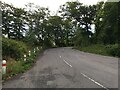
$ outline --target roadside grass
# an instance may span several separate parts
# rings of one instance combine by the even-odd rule
[[[7,71],[5,75],[2,75],[2,78],[3,82],[10,79],[15,76],[21,73],[23,73],[29,69],[31,68],[29,67],[32,67],[36,61],[36,59],[39,53],[43,51],[43,49],[39,49],[41,50],[37,50],[34,54],[34,51],[31,52],[31,56],[28,56],[28,54],[25,62],[23,58],[22,58],[17,61],[11,58],[9,58],[9,60],[7,62]]]
[[[120,47],[119,49],[118,44],[110,45],[104,45],[94,44],[96,45],[92,45],[84,47],[74,47],[74,49],[78,49],[78,50],[90,53],[98,54],[106,56],[109,56],[120,57]]]

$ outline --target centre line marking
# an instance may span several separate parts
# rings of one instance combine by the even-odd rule
[[[86,75],[82,73],[81,74],[85,77],[99,86],[107,90],[109,90],[109,89],[96,81]]]
[[[65,60],[63,60],[68,66],[72,67],[72,65],[71,65]]]
[[[67,61],[63,59],[63,60],[68,66],[72,67],[72,65],[70,65]],[[62,58],[60,55],[58,56],[61,58]]]
[[[59,56],[60,58],[62,57],[60,56]]]

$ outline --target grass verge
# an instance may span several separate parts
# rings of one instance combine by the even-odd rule
[[[17,75],[21,73],[23,73],[29,69],[31,68],[29,67],[32,67],[36,61],[36,59],[39,54],[39,53],[43,51],[43,49],[38,49],[40,50],[36,50],[35,54],[33,49],[32,51],[31,49],[31,55],[29,56],[28,54],[25,62],[23,58],[22,58],[17,61],[11,58],[9,58],[9,60],[7,62],[7,71],[5,75],[2,75],[2,78],[3,82],[8,80]]]
[[[74,49],[78,49],[78,50],[90,53],[98,54],[108,56],[120,57],[120,47],[119,49],[118,44],[110,45],[103,45],[95,44],[97,45],[92,45],[85,47],[74,47]]]

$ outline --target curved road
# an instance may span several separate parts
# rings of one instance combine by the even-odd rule
[[[25,73],[7,82],[3,85],[3,88],[102,88],[106,90],[109,90],[109,88],[118,88],[118,58],[116,58],[105,56],[98,55],[94,54],[86,53],[67,47],[62,47],[64,48],[59,48],[49,49],[45,51],[44,52],[42,56],[38,58],[38,59],[35,66],[31,69]]]

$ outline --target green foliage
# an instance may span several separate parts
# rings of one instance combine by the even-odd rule
[[[94,45],[90,45],[86,47],[74,47],[82,51],[92,53],[103,55],[112,56],[120,57],[120,47],[118,47],[118,44],[109,45],[95,44]]]
[[[4,35],[8,35],[8,38],[13,39],[20,40],[24,38],[23,32],[24,34],[25,30],[25,19],[23,19],[27,16],[25,16],[26,12],[25,10],[20,8],[16,8],[11,5],[3,3],[1,4],[2,6],[1,5],[2,10],[1,8],[2,14],[2,34]]]
[[[118,43],[119,39],[119,34],[120,36],[119,29],[120,26],[119,25],[120,20],[119,18],[120,14],[119,12],[119,8],[118,8],[120,4],[120,2],[107,2],[103,4],[101,3],[98,4],[97,7],[101,7],[97,10],[96,17],[95,26],[96,24],[95,34],[93,34],[97,37],[94,37],[98,40],[95,42],[106,44],[111,44]]]
[[[80,29],[77,30],[73,39],[74,46],[81,46],[79,47],[89,46],[90,44],[90,39],[86,34],[85,29],[80,28]]]
[[[120,57],[120,48],[118,44],[113,44],[115,45],[108,45],[106,46],[108,54],[113,56],[117,56]]]
[[[7,74],[2,76],[2,78],[4,81],[10,79],[12,77],[17,75],[18,74],[23,73],[27,70],[32,66],[33,66],[33,65],[36,61],[36,56],[38,56],[41,51],[42,53],[42,48],[39,48],[39,50],[36,49],[36,51],[34,54],[34,49],[31,49],[31,56],[28,56],[27,54],[27,58],[25,62],[22,57],[20,60],[20,57],[18,61],[14,60],[16,59],[10,58],[9,59],[7,62]]]
[[[2,29],[3,34],[2,32],[3,37],[8,36],[9,39],[13,39],[23,41],[32,47],[35,46],[41,46],[47,48],[52,47],[71,46],[84,47],[88,46],[92,44],[97,44],[112,45],[117,43],[120,42],[119,38],[120,32],[120,11],[120,2],[100,2],[95,5],[84,5],[78,1],[73,1],[71,2],[66,2],[64,5],[60,6],[59,12],[55,15],[50,15],[50,12],[48,8],[40,7],[31,3],[28,4],[26,8],[22,9],[23,8],[17,8],[11,5],[4,3],[2,3],[1,12],[2,10],[2,24],[3,28]],[[16,51],[17,53],[21,51],[18,48],[18,51],[16,50],[18,47],[15,49],[9,50],[9,52],[5,52],[11,57],[17,58],[22,56],[21,54],[17,55],[12,55],[11,52]],[[113,49],[107,51],[110,53],[115,56],[116,47],[114,46],[113,45]],[[92,30],[92,25],[95,25],[95,30]],[[3,46],[7,45],[6,46],[8,47],[9,43],[8,43]],[[116,52],[119,53],[119,52],[120,51]],[[6,54],[2,53],[4,54],[3,56]],[[91,32],[94,31],[96,32]]]
[[[3,38],[2,41],[2,54],[4,59],[7,59],[7,57],[14,58],[16,60],[17,60],[22,57],[23,57],[24,54],[27,53],[27,47],[23,42],[19,41],[17,41],[10,39]]]
[[[35,11],[33,8],[34,8],[34,4],[28,4],[28,7],[26,8],[30,8],[30,9],[27,13],[26,19],[27,17],[26,21],[28,28],[29,28],[26,33],[25,42],[29,43],[31,45],[35,45],[33,46],[39,45],[43,46],[44,44],[45,36],[49,33],[47,29],[46,31],[47,25],[46,27],[47,22],[46,24],[46,19],[47,19],[49,15],[49,11],[48,8],[47,8],[36,6]],[[32,11],[31,9],[31,7],[33,9]]]
[[[79,47],[79,50],[86,52],[98,54],[104,55],[108,55],[107,50],[104,45],[98,45],[100,44],[96,45],[90,45],[86,47]]]
[[[81,27],[87,30],[88,32],[90,28],[91,30],[91,26],[90,26],[94,20],[94,18],[96,10],[96,6],[95,5],[91,6],[85,6],[81,3],[77,1],[73,2],[68,2],[64,5],[61,7],[63,15],[64,16],[68,17],[73,20],[75,20],[74,23],[77,22],[79,23],[80,27]],[[83,26],[85,27],[82,27]]]
[[[64,44],[63,37],[64,39],[64,32],[65,32],[63,28],[62,30],[63,23],[62,18],[58,16],[51,16],[50,18],[49,16],[48,22],[49,31],[47,30],[48,28],[46,28],[46,31],[48,31],[48,32],[44,37],[46,38],[43,40],[47,41],[48,39],[48,43],[50,41],[56,42],[54,43],[58,46],[61,46],[61,44]],[[48,44],[47,42],[46,44]],[[50,31],[51,31],[51,32],[50,33]],[[52,39],[52,40],[51,41],[51,39]]]

